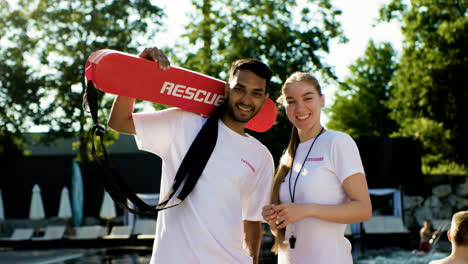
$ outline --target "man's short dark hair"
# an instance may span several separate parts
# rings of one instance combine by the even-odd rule
[[[232,63],[229,75],[229,82],[237,72],[239,70],[249,70],[253,72],[253,73],[266,80],[266,84],[267,88],[272,76],[273,72],[272,71],[268,66],[259,60],[257,59],[249,58],[245,58],[247,59],[241,59],[237,60]]]

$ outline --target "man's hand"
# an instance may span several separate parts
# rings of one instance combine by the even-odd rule
[[[139,55],[139,57],[150,60],[158,62],[161,69],[166,70],[170,68],[170,63],[167,57],[162,50],[161,50],[156,47],[151,47],[153,48],[145,48]]]
[[[126,134],[135,135],[136,133],[132,115],[133,111],[134,99],[122,96],[117,96],[114,102],[108,121],[108,126],[114,130],[118,132]],[[167,57],[163,52],[163,51],[155,47],[150,48],[145,48],[139,55],[139,57],[153,61],[158,62],[159,66],[162,70],[166,70],[170,68],[170,63]],[[135,89],[139,89],[136,86]]]

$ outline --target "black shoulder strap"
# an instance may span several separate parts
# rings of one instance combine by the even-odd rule
[[[213,151],[217,141],[218,121],[219,115],[216,110],[210,117],[204,125],[191,145],[181,164],[170,189],[168,193],[160,203],[155,207],[150,206],[140,199],[128,186],[125,181],[112,164],[103,142],[105,130],[98,122],[98,96],[97,91],[92,81],[88,82],[83,105],[88,104],[94,123],[91,133],[92,148],[90,153],[104,171],[104,185],[105,189],[116,203],[122,208],[136,214],[157,214],[158,211],[173,207],[181,203],[188,195],[195,186]],[[95,134],[99,137],[104,159],[100,159],[96,153],[94,138]],[[185,178],[185,182],[178,196],[171,205],[167,205],[181,185]],[[138,209],[132,209],[127,204],[127,199],[131,201]],[[201,152],[199,146],[204,146]]]

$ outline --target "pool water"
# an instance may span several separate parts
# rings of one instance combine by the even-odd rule
[[[365,256],[356,260],[354,264],[426,264],[433,260],[438,260],[446,257],[450,254],[446,252],[433,252],[429,254],[425,255],[417,255],[410,251],[398,249],[384,249],[380,250],[375,250],[367,252]]]
[[[384,248],[386,249],[368,251],[365,256],[354,261],[355,264],[427,264],[431,261],[441,259],[447,257],[450,253],[435,252],[422,256],[412,253],[411,251],[394,248]],[[123,264],[145,264],[149,263],[151,255],[149,254],[110,254],[102,252],[96,254],[90,254],[79,259],[63,263],[65,264],[79,264],[92,263]],[[276,264],[276,259],[268,259],[264,258],[260,260],[260,264]]]
[[[126,254],[124,255],[91,255],[85,256],[79,259],[70,260],[62,263],[65,264],[92,264],[90,263],[97,264],[101,263],[112,264],[149,264],[151,257],[151,255]]]
[[[31,263],[39,263],[86,264],[97,264],[101,263],[112,264],[145,264],[149,263],[151,256],[151,252],[146,250],[144,251],[97,249],[51,249],[49,250],[10,250],[4,251],[0,250],[0,263],[4,264]],[[359,258],[354,261],[355,264],[426,264],[433,260],[445,258],[450,253],[435,252],[424,256],[420,256],[412,253],[412,251],[393,248],[385,248],[378,250],[372,250],[366,251],[364,256]],[[276,264],[276,257],[260,257],[260,264]]]

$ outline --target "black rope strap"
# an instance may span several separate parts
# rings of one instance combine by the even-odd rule
[[[218,107],[206,122],[192,143],[181,164],[169,191],[160,203],[155,207],[150,206],[142,200],[130,189],[125,181],[112,164],[103,142],[105,130],[98,122],[98,99],[97,90],[94,86],[93,82],[89,81],[88,83],[83,105],[87,104],[93,120],[94,125],[91,131],[91,137],[92,143],[91,154],[98,164],[104,170],[104,187],[105,189],[118,206],[135,214],[157,214],[158,211],[170,208],[178,205],[187,197],[194,187],[202,173],[216,145],[218,128],[218,120],[224,110],[224,106]],[[104,159],[100,159],[96,153],[94,137],[95,135],[99,137]],[[185,178],[185,182],[179,194],[172,204],[168,205],[169,202],[181,185]],[[138,209],[130,208],[127,203],[127,199],[131,201]]]

